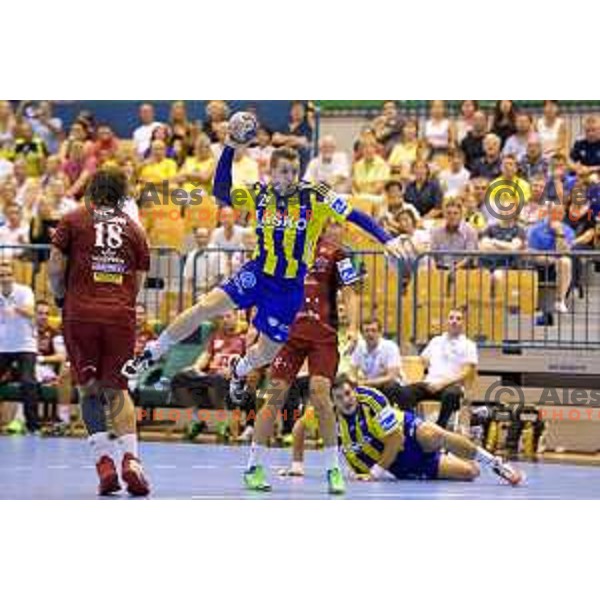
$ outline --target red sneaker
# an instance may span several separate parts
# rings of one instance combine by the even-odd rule
[[[107,496],[119,492],[121,488],[115,463],[110,457],[105,455],[101,457],[99,461],[96,465],[96,469],[100,480],[98,490],[98,494],[101,496]]]
[[[130,453],[126,453],[123,457],[122,466],[122,479],[127,485],[127,490],[130,495],[135,496],[147,496],[150,492],[150,487],[143,470],[140,460]]]

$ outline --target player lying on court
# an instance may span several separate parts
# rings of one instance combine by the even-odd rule
[[[479,464],[487,468],[512,485],[523,483],[524,475],[512,466],[478,446],[462,435],[450,432],[432,423],[424,421],[410,412],[394,408],[380,391],[370,388],[355,386],[347,376],[343,375],[335,379],[332,392],[338,418],[338,428],[342,451],[355,479],[366,480],[405,479],[443,479],[469,481],[479,477]],[[291,469],[280,471],[280,475],[303,476],[304,432],[311,425],[301,421],[294,429],[294,455]]]
[[[50,285],[58,305],[64,304],[62,315],[65,341],[79,395],[82,416],[93,452],[100,481],[99,495],[108,495],[120,491],[117,463],[121,465],[121,477],[131,495],[146,496],[150,490],[139,460],[134,406],[127,388],[127,380],[121,373],[122,364],[134,353],[136,324],[136,298],[150,264],[149,250],[145,233],[121,207],[126,197],[126,178],[120,170],[102,168],[93,175],[86,191],[87,204],[63,216],[53,236],[49,267]],[[111,416],[116,441],[108,434],[107,408]]]
[[[304,302],[291,328],[289,339],[274,359],[265,393],[265,402],[257,415],[247,470],[244,476],[246,486],[252,490],[267,491],[271,489],[261,460],[273,431],[276,416],[282,408],[287,392],[295,380],[304,362],[308,362],[310,399],[320,421],[326,459],[326,472],[329,492],[335,494],[345,493],[345,485],[343,475],[339,465],[335,416],[331,399],[331,385],[337,373],[339,360],[337,331],[338,325],[337,293],[341,290],[350,320],[348,334],[349,341],[357,341],[359,326],[357,296],[352,286],[360,280],[360,275],[341,244],[342,229],[338,222],[332,222],[319,239],[316,247],[315,260],[308,273],[304,285]]]
[[[305,275],[313,262],[316,243],[329,219],[352,222],[379,241],[391,255],[401,260],[404,252],[403,240],[391,237],[369,216],[353,208],[324,185],[313,185],[299,180],[300,163],[298,153],[293,149],[281,148],[274,151],[271,160],[272,184],[255,184],[252,194],[240,189],[232,197],[232,168],[236,147],[246,145],[252,138],[257,124],[251,115],[244,115],[249,124],[248,130],[231,125],[240,122],[239,114],[233,116],[230,125],[230,135],[217,165],[213,187],[215,195],[225,205],[250,209],[257,235],[257,246],[253,258],[225,283],[202,296],[195,305],[181,314],[162,332],[157,341],[149,344],[144,354],[125,366],[124,371],[132,377],[165,354],[171,346],[191,335],[201,324],[231,310],[257,307],[253,323],[259,334],[257,342],[249,348],[245,356],[232,362],[231,398],[240,397],[244,390],[244,378],[253,370],[271,363],[289,336],[289,329],[303,301]]]

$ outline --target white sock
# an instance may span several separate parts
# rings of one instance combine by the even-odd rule
[[[71,418],[70,410],[70,406],[68,405],[58,405],[57,411],[59,420],[64,423],[70,423],[70,416]]]
[[[476,462],[485,466],[490,466],[498,460],[495,456],[481,447],[477,447],[476,452],[474,458]]]
[[[88,439],[96,464],[104,456],[113,457],[114,444],[107,432],[99,432],[89,436]]]
[[[335,468],[339,468],[339,459],[338,450],[336,446],[332,446],[330,447],[325,447],[324,451],[326,459],[326,465],[328,470]]]
[[[243,378],[247,376],[255,368],[250,363],[248,356],[243,356],[237,363],[235,370],[235,376],[239,378]]]
[[[253,441],[250,447],[250,452],[247,465],[247,469],[251,468],[258,465],[260,456],[262,453],[262,449],[257,443]]]
[[[138,458],[138,442],[136,434],[126,434],[119,437],[118,442],[123,454],[129,453],[133,455],[134,457]]]
[[[17,403],[16,412],[15,410],[14,420],[25,421],[23,404],[21,403]]]

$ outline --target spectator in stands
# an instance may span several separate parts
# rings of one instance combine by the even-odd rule
[[[170,111],[169,124],[174,138],[182,140],[186,147],[189,148],[191,137],[191,131],[192,127],[187,115],[187,109],[184,101],[176,101],[172,103]]]
[[[306,105],[303,101],[295,101],[291,103],[290,114],[290,118],[287,130],[283,133],[275,133],[272,140],[274,146],[287,146],[295,149],[299,152],[301,173],[305,171],[309,160],[314,128],[314,111],[311,104]]]
[[[525,113],[519,113],[516,117],[515,125],[516,129],[515,133],[508,138],[505,143],[502,152],[503,155],[513,154],[519,162],[525,158],[527,150],[527,146],[532,132],[532,124],[531,117]]]
[[[438,426],[446,428],[453,413],[459,410],[466,386],[475,377],[478,360],[477,345],[464,335],[464,315],[460,309],[452,309],[448,315],[446,333],[433,337],[420,355],[427,373],[423,381],[403,387],[397,403],[402,410],[415,410],[419,403],[426,400],[439,400],[441,404],[440,412],[437,421]]]
[[[164,181],[168,182],[175,179],[177,172],[177,166],[174,160],[167,157],[166,151],[167,147],[164,141],[160,140],[155,140],[151,143],[150,152],[150,156],[144,163],[140,170],[139,179],[141,185],[150,185],[160,186]],[[160,129],[156,128],[155,133]]]
[[[428,164],[424,161],[418,160],[413,163],[412,171],[414,179],[406,187],[404,196],[407,203],[412,204],[423,218],[437,218],[441,213],[441,208],[443,193],[437,180],[431,176]]]
[[[177,183],[182,184],[184,189],[189,193],[194,189],[200,187],[205,193],[207,197],[212,195],[212,182],[216,166],[216,162],[212,154],[210,144],[210,140],[206,134],[202,133],[196,138],[194,150],[194,155],[187,158],[183,166],[176,177]]]
[[[454,125],[446,115],[446,111],[445,102],[441,100],[433,100],[430,104],[430,114],[425,124],[424,133],[424,137],[432,151],[432,157],[440,154],[446,155],[455,142],[456,136]]]
[[[390,172],[389,167],[383,158],[377,154],[377,148],[374,142],[366,138],[360,145],[362,156],[353,166],[353,173],[352,188],[354,193],[359,194],[367,194],[380,195],[383,191],[386,182],[389,178]]]
[[[443,192],[445,196],[458,196],[463,193],[470,180],[470,172],[464,167],[464,155],[461,149],[451,149],[448,154],[449,162],[449,166],[438,174],[438,178]]]
[[[257,162],[249,156],[247,148],[240,147],[235,150],[232,171],[232,182],[234,187],[239,188],[245,188],[250,189],[259,179],[259,167]]]
[[[519,161],[518,170],[519,176],[529,181],[536,175],[543,175],[545,178],[548,174],[549,168],[548,160],[543,156],[542,149],[542,145],[538,134],[531,134],[527,142],[526,153],[524,157]]]
[[[224,145],[226,139],[228,134],[228,123],[225,121],[214,124],[214,137],[215,141],[211,145],[211,151],[216,161],[218,162],[222,152]]]
[[[143,103],[139,109],[139,113],[140,125],[133,131],[133,139],[136,152],[139,157],[144,157],[149,149],[154,129],[162,123],[155,120],[155,113],[153,105],[149,103]]]
[[[473,170],[476,163],[479,159],[483,158],[485,154],[484,147],[484,140],[488,132],[487,116],[481,111],[477,111],[473,116],[471,129],[464,137],[460,143],[460,146],[464,154],[466,167],[469,171]]]
[[[32,127],[34,133],[38,138],[42,140],[49,154],[56,154],[59,150],[63,136],[62,121],[59,117],[54,117],[52,111],[52,103],[49,101],[41,101],[26,117]]]
[[[72,198],[79,199],[83,196],[88,181],[96,170],[96,160],[92,154],[86,155],[84,143],[78,140],[69,141],[66,158],[63,162],[62,166],[62,170],[68,179],[68,186],[67,195]]]
[[[173,377],[171,387],[177,399],[198,408],[220,409],[225,408],[231,409],[236,408],[229,397],[230,362],[232,357],[244,355],[246,350],[246,334],[240,326],[237,311],[228,311],[223,315],[217,328],[210,337],[205,349],[192,366],[185,369]],[[256,408],[256,384],[259,379],[252,374],[248,381],[249,392],[243,406],[237,406],[248,411]],[[196,416],[187,430],[187,439],[194,439],[205,427]]]
[[[33,178],[28,175],[27,168],[27,163],[24,157],[15,158],[13,165],[13,180],[16,187],[16,193],[14,198],[16,202],[22,205],[24,204],[26,195],[28,190],[31,186]]]
[[[229,108],[225,101],[217,100],[212,100],[207,102],[205,110],[206,112],[206,118],[202,127],[203,132],[207,134],[211,142],[211,143],[224,141],[220,137],[218,130],[222,130],[227,123],[227,121],[229,114]]]
[[[144,157],[146,159],[150,158],[152,153],[152,143],[155,141],[160,141],[164,143],[165,147],[165,154],[166,158],[175,160],[174,137],[169,125],[161,123],[154,128],[151,135],[150,145]]]
[[[50,305],[44,300],[37,300],[36,307],[37,349],[36,379],[40,384],[49,385],[56,387],[58,396],[57,413],[58,420],[54,423],[49,433],[56,435],[64,435],[67,431],[71,420],[70,405],[72,388],[70,375],[67,360],[65,343],[60,328],[51,325],[49,320],[50,314]]]
[[[2,218],[2,223],[4,223],[6,218],[5,211],[7,208],[13,204],[17,204],[17,187],[14,178],[6,178],[3,182],[0,182],[0,211]]]
[[[209,230],[204,227],[197,227],[194,232],[194,236],[196,247],[187,255],[183,273],[185,284],[185,289],[193,294],[193,298],[212,289],[219,279],[220,274],[225,273],[225,266],[219,265],[219,259],[222,253],[214,251],[214,247],[209,246]]]
[[[571,227],[564,222],[564,207],[560,205],[554,205],[543,220],[539,220],[529,228],[527,241],[529,250],[537,253],[554,252],[559,253],[563,256],[538,256],[532,257],[532,261],[538,268],[540,282],[557,281],[555,309],[560,313],[568,313],[566,302],[567,294],[570,288],[572,276],[572,261],[568,255],[575,241],[575,233]],[[542,319],[537,323],[542,324],[547,323],[546,315],[542,315]]]
[[[567,133],[564,121],[559,115],[559,103],[555,100],[545,100],[543,107],[543,116],[539,118],[536,124],[536,129],[541,142],[543,155],[546,159],[550,159],[557,153],[566,153],[567,147]]]
[[[59,154],[55,154],[50,156],[46,160],[45,169],[40,181],[41,186],[44,190],[50,182],[55,178],[64,176],[61,169],[62,163]]]
[[[531,198],[522,208],[519,214],[518,220],[523,226],[527,228],[542,219],[546,217],[548,210],[548,204],[549,200],[546,194],[546,178],[541,174],[536,174],[531,179]]]
[[[455,127],[456,131],[456,139],[457,143],[462,145],[463,141],[470,132],[475,128],[476,116],[479,111],[479,103],[475,100],[462,100],[460,108],[460,117],[457,119]],[[484,129],[485,131],[487,128],[487,122]]]
[[[494,133],[490,133],[485,136],[483,143],[484,156],[475,161],[471,170],[471,177],[483,177],[489,180],[493,179],[499,176],[501,171],[501,140],[499,136]]]
[[[528,182],[517,175],[518,170],[516,157],[511,154],[506,154],[502,159],[501,172],[499,176],[489,184],[488,202],[491,208],[502,202],[501,195],[506,191],[509,186],[515,194],[519,197],[519,202],[523,205],[529,201],[531,196],[531,189]],[[498,211],[494,208],[493,213]]]
[[[379,221],[384,228],[394,236],[399,235],[400,229],[399,217],[401,213],[407,210],[413,214],[416,223],[420,220],[420,216],[416,208],[411,204],[409,204],[404,201],[402,185],[399,181],[393,180],[389,180],[385,185],[383,202],[381,204],[381,210],[379,216]]]
[[[82,143],[84,148],[84,154],[87,156],[91,151],[94,143],[91,141],[89,132],[85,124],[79,121],[75,121],[71,126],[69,131],[69,135],[66,140],[63,141],[60,147],[59,154],[62,161],[66,160],[72,142],[77,141]]]
[[[220,226],[213,230],[210,239],[210,245],[222,251],[228,252],[243,249],[243,237],[247,229],[240,225],[236,224],[236,213],[233,207],[225,207],[220,210],[219,222],[220,220]]]
[[[29,230],[28,226],[24,221],[22,208],[16,204],[12,204],[4,208],[5,224],[0,227],[0,246],[18,246],[29,243]],[[10,257],[14,257],[22,255],[23,251],[19,249],[2,248],[0,251],[0,260],[4,260]]]
[[[491,131],[497,135],[500,139],[501,148],[503,147],[507,139],[516,132],[516,111],[513,101],[509,100],[498,100],[496,104],[492,121]]]
[[[16,119],[10,102],[5,100],[0,100],[0,150],[12,148],[16,126]]]
[[[383,392],[392,401],[396,403],[403,379],[401,367],[401,357],[399,347],[394,341],[383,337],[381,325],[377,319],[371,318],[364,323],[362,329],[363,339],[358,342],[352,356],[352,377],[361,385],[376,388]]]
[[[480,264],[485,268],[493,272],[493,292],[501,289],[501,285],[504,280],[504,269],[518,268],[519,261],[514,254],[524,249],[526,244],[526,231],[518,222],[519,207],[517,196],[512,196],[512,202],[506,202],[505,209],[501,211],[500,216],[495,223],[490,225],[485,229],[479,242],[479,249],[489,254],[480,259]]]
[[[260,126],[257,130],[256,141],[256,145],[248,149],[248,152],[250,157],[257,162],[259,169],[259,173],[260,181],[266,183],[270,180],[270,161],[274,148],[271,143],[272,133],[269,129],[264,126]]]
[[[319,142],[319,152],[318,156],[312,159],[309,164],[303,179],[312,182],[323,182],[339,193],[348,192],[350,188],[350,170],[348,158],[345,152],[336,150],[336,141],[334,137],[330,135],[324,135]]]
[[[482,210],[485,206],[480,198],[480,192],[475,193],[475,186],[472,182],[459,197],[463,202],[465,211],[464,216],[465,222],[472,227],[479,234],[487,227],[489,223],[487,215]],[[484,181],[485,189],[487,191],[487,180],[478,179],[474,182],[479,182]],[[475,185],[482,185],[480,182]]]
[[[45,157],[49,154],[43,141],[39,136],[35,135],[31,124],[27,121],[22,121],[17,129],[18,135],[15,141],[13,154],[15,158],[25,158],[27,175],[30,177],[37,177],[43,174]]]
[[[1,152],[2,149],[0,145],[0,184],[2,184],[3,180],[8,177],[12,176],[14,167],[13,166],[13,162],[4,157]]]
[[[422,228],[417,228],[418,222],[413,211],[404,209],[399,215],[397,220],[398,224],[398,234],[403,234],[409,237],[417,253],[422,253],[428,251],[431,246],[431,237],[430,230]],[[405,205],[408,207],[411,205]]]
[[[377,142],[383,146],[385,151],[385,155],[388,155],[392,147],[400,141],[404,125],[404,121],[400,115],[395,101],[390,100],[383,102],[382,111],[372,122],[372,126]]]
[[[576,140],[571,150],[570,156],[571,160],[571,168],[580,176],[585,176],[600,173],[600,117],[593,115],[586,118],[584,124],[584,128],[585,134],[583,138]]]
[[[585,185],[581,184],[576,184],[566,196],[565,215],[563,221],[565,225],[573,229],[575,236],[571,250],[589,251],[594,249],[594,245],[597,225],[597,217],[592,209]],[[578,289],[580,297],[584,296],[583,276],[583,264],[582,259],[573,255],[573,279],[572,284],[574,288]]]
[[[35,368],[37,356],[37,348],[34,319],[35,314],[33,290],[25,285],[15,283],[13,266],[10,261],[2,260],[0,264],[0,322],[2,334],[0,338],[0,378],[16,363],[18,377],[21,385],[20,389],[22,408],[18,408],[17,416],[9,426],[8,432],[24,433],[26,428],[30,433],[39,430],[37,410],[38,391],[35,376]]]
[[[464,206],[461,198],[450,198],[445,201],[443,210],[444,218],[444,224],[433,229],[431,236],[431,249],[436,252],[451,253],[450,256],[436,256],[436,262],[439,267],[447,268],[451,266],[458,268],[466,266],[471,262],[466,258],[462,259],[451,255],[452,252],[473,251],[478,249],[478,236],[475,230],[464,221]]]
[[[91,152],[98,162],[103,152],[105,159],[115,159],[116,156],[119,149],[119,142],[117,138],[114,134],[111,127],[107,124],[100,124],[97,129],[95,142],[93,144]]]
[[[407,180],[410,178],[411,166],[416,160],[422,160],[427,161],[429,157],[429,149],[426,141],[418,139],[418,125],[415,119],[410,119],[406,123],[403,129],[401,140],[393,147],[388,160],[389,165],[393,174],[398,176],[401,180]]]

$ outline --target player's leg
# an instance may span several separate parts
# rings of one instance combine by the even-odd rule
[[[134,404],[128,390],[127,380],[121,373],[121,367],[129,356],[133,353],[135,345],[135,326],[133,322],[128,324],[102,325],[101,354],[99,373],[101,384],[101,393],[108,407],[117,444],[121,452],[121,476],[127,487],[127,491],[133,496],[144,496],[150,493],[150,486],[144,473],[139,455],[137,435],[137,422]]]
[[[425,452],[436,452],[444,449],[461,459],[472,462],[474,461],[480,465],[489,468],[496,474],[515,486],[523,481],[523,474],[509,464],[478,446],[466,437],[456,433],[450,432],[432,423],[422,422],[417,426],[416,437],[417,441]]]
[[[300,368],[305,358],[302,345],[291,338],[283,347],[273,361],[270,379],[267,383],[263,397],[264,402],[256,416],[254,432],[246,471],[244,478],[246,484],[250,489],[269,490],[270,486],[266,480],[266,474],[261,462],[266,450],[266,444],[272,435],[276,419],[284,404],[287,393],[292,382]],[[261,334],[259,342],[265,335]]]
[[[73,388],[72,383],[72,378],[68,362],[63,362],[59,370],[57,385],[58,405],[57,409],[59,422],[58,425],[60,433],[65,433],[68,429],[71,419],[71,401]]]
[[[105,407],[98,393],[97,375],[100,367],[101,338],[99,325],[92,323],[75,323],[67,321],[64,324],[64,337],[68,355],[71,363],[71,371],[78,393],[81,415],[88,436],[88,440],[94,460],[99,480],[98,494],[103,495],[111,494],[120,490],[115,460],[116,448],[109,435]]]
[[[332,335],[329,339],[311,341],[308,353],[308,363],[310,376],[310,401],[318,416],[320,432],[323,439],[329,492],[335,494],[342,494],[346,490],[342,471],[339,464],[339,457],[337,443],[337,435],[336,420],[331,397],[331,385],[336,376],[339,362],[339,355],[337,345],[337,335]]]
[[[35,373],[35,369],[37,357],[36,353],[24,352],[22,353],[17,353],[17,360],[20,383],[20,392],[25,416],[26,426],[29,432],[34,432],[40,429],[38,410],[38,401],[39,389]]]

